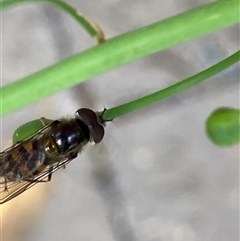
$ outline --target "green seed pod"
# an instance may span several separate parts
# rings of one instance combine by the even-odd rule
[[[231,146],[240,142],[240,110],[238,109],[230,108],[224,107],[226,108],[220,108],[211,113],[206,122],[206,131],[210,139],[216,144],[220,146]]]
[[[12,138],[13,142],[13,144],[18,143],[16,142],[21,142],[22,140],[27,139],[33,135],[42,128],[47,125],[53,122],[54,121],[49,119],[43,118],[39,119],[37,119],[26,123],[17,128],[14,133]]]

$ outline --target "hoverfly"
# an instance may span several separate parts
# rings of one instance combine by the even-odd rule
[[[102,120],[100,113],[96,113],[89,109],[83,108],[76,111],[75,116],[69,119],[64,119],[54,120],[49,123],[45,118],[41,118],[42,127],[33,134],[16,143],[4,151],[0,153],[0,205],[12,199],[31,187],[40,182],[50,181],[52,173],[65,166],[75,158],[85,145],[89,142],[95,144],[100,143],[104,136],[104,123]]]

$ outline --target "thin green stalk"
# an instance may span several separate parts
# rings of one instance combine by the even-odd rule
[[[102,44],[94,47],[63,61],[6,86],[1,89],[2,101],[2,105],[1,116],[5,115],[17,109],[39,100],[61,90],[65,89],[94,77],[100,74],[143,57],[178,44],[207,34],[229,26],[239,22],[239,0],[229,0],[227,1],[218,1],[196,8],[184,13],[122,35],[109,40]]]
[[[149,95],[119,106],[109,109],[105,111],[102,117],[103,120],[111,120],[127,114],[136,111],[140,109],[151,105],[159,101],[167,98],[187,89],[215,75],[231,66],[236,63],[240,60],[240,50],[229,57],[207,69],[201,72],[173,85]]]
[[[23,3],[39,3],[43,2],[49,3],[55,5],[61,9],[66,12],[74,18],[79,24],[83,26],[88,33],[92,36],[96,36],[97,35],[97,31],[96,30],[84,17],[84,16],[77,12],[78,11],[65,2],[58,0],[5,0],[0,3],[0,10],[5,9],[12,6]]]

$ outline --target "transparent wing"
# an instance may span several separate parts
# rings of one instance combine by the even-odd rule
[[[33,144],[36,143],[42,136],[48,132],[52,133],[51,132],[51,127],[60,121],[55,121],[48,125],[47,125],[40,129],[30,137],[15,144],[11,146],[2,152],[0,154],[0,177],[5,175],[7,169],[14,170],[16,170],[17,166],[21,165],[25,165],[28,161],[29,156],[35,156],[37,159],[38,153],[40,153],[39,147]]]
[[[59,122],[60,121],[53,121],[52,123],[47,125],[40,129],[30,137],[26,139],[11,146],[0,153],[0,162],[1,164],[1,160],[15,149],[18,148],[18,147],[26,142],[28,142],[32,140],[38,139],[45,133],[49,131],[50,131],[52,126]]]
[[[71,160],[63,157],[63,160],[59,160],[54,164],[50,166],[41,166],[37,168],[38,174],[34,175],[30,175],[26,177],[18,178],[22,180],[16,181],[13,179],[11,179],[15,181],[11,181],[6,177],[7,173],[7,170],[14,170],[20,165],[25,165],[28,161],[26,157],[24,160],[24,156],[28,156],[24,152],[28,151],[27,154],[31,154],[33,156],[38,156],[39,150],[34,149],[32,145],[33,142],[40,139],[46,132],[51,132],[51,127],[60,121],[55,121],[48,125],[47,125],[40,129],[34,134],[30,137],[22,141],[11,146],[2,152],[0,154],[0,204],[4,203],[8,201],[17,196],[37,183],[42,181],[53,172],[54,172],[66,164]],[[12,153],[15,153],[13,158]],[[24,149],[24,151],[20,150]]]
[[[45,167],[45,169],[38,173],[38,174],[28,178],[27,180],[16,181],[12,182],[5,182],[4,177],[0,177],[0,204],[2,204],[10,200],[19,195],[36,184],[40,182],[43,182],[45,178],[46,180],[44,181],[48,181],[48,177],[53,173],[68,164],[74,158],[69,158]]]

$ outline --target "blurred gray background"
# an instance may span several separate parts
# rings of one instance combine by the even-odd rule
[[[228,148],[220,148],[211,143],[205,134],[205,120],[214,109],[221,106],[239,107],[239,64],[195,87],[143,110],[115,120],[107,124],[105,140],[97,146],[89,145],[78,158],[70,163],[65,170],[60,170],[54,174],[51,183],[37,185],[12,201],[1,206],[1,241],[63,241],[68,240],[101,241],[237,241],[239,237],[239,146]],[[55,118],[73,114],[78,108],[87,107],[101,111],[104,107],[110,108],[159,90],[194,74],[216,63],[239,49],[239,25],[227,29],[155,54],[104,74],[85,83],[54,95],[2,118],[1,134],[3,150],[11,144],[11,135],[18,126],[30,120],[42,117]],[[2,47],[1,51],[2,71],[2,84],[4,85],[97,44],[73,19],[52,5],[28,3],[1,12]],[[177,14],[211,1],[183,0],[152,0],[148,1],[106,0],[67,0],[80,12],[92,19],[100,25],[108,38],[127,32]]]

